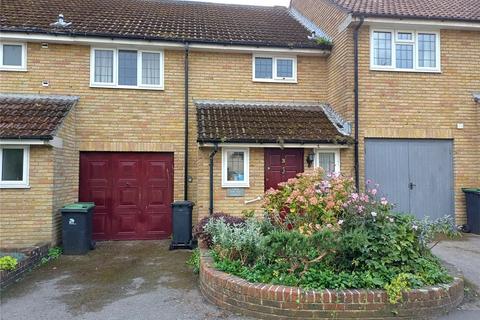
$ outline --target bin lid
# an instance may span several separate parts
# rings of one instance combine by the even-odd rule
[[[171,204],[173,208],[174,207],[193,207],[194,205],[195,204],[191,201],[179,200],[181,201],[176,201]]]
[[[96,205],[92,202],[77,202],[75,203],[69,204],[62,207],[61,211],[64,212],[71,212],[86,213]]]
[[[462,191],[466,193],[473,193],[480,194],[480,188],[462,188]]]

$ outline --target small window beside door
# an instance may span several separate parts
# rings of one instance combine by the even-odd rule
[[[111,87],[137,89],[150,89],[163,90],[163,52],[159,51],[148,51],[121,49],[99,48],[93,48],[91,54],[91,87]]]
[[[26,71],[26,45],[22,43],[0,43],[0,70],[9,71]]]
[[[269,56],[267,55],[254,55],[253,60],[252,67],[253,81],[264,82],[278,82],[297,83],[297,62],[296,57]]]
[[[29,146],[2,146],[0,149],[0,188],[29,188]]]
[[[222,148],[222,187],[249,187],[249,148]]]
[[[340,154],[339,150],[317,150],[315,158],[315,167],[320,167],[324,169],[326,174],[339,173],[340,171]]]

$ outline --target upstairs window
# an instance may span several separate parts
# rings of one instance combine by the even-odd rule
[[[440,71],[440,57],[439,32],[408,31],[400,30],[377,30],[373,29],[371,36],[371,69],[376,70],[412,71],[429,72],[436,72]]]
[[[270,82],[286,82],[295,83],[297,78],[296,71],[296,57],[281,57],[261,55],[257,55],[253,57],[253,81]]]
[[[91,86],[96,87],[112,87],[140,89],[163,89],[163,53],[158,51],[150,51],[115,49],[109,49],[93,48],[91,55]]]
[[[22,71],[26,71],[26,45],[18,43],[0,43],[0,70]]]
[[[29,146],[0,146],[0,188],[28,188],[29,180]]]

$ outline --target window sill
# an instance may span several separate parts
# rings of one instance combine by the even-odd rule
[[[440,74],[443,72],[440,70],[432,70],[412,69],[406,69],[390,68],[370,67],[370,71],[375,71],[398,72],[417,73],[429,73]]]
[[[16,68],[4,67],[0,67],[0,71],[5,71],[22,72],[26,72],[28,71],[27,68]]]
[[[137,86],[128,86],[108,85],[104,85],[94,84],[90,84],[90,87],[93,88],[98,88],[113,89],[117,89],[144,90],[163,91],[164,91],[164,87],[157,87]]]
[[[222,188],[248,188],[250,187],[249,183],[233,184],[228,184],[222,183]]]
[[[257,82],[272,83],[281,83],[292,84],[296,84],[298,83],[297,80],[284,80],[266,79],[252,79],[253,82]]]
[[[6,184],[0,184],[0,189],[29,189],[31,188],[30,185],[24,185]]]

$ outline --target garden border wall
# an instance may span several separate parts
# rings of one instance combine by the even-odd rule
[[[17,267],[13,270],[8,271],[4,270],[0,271],[0,290],[4,289],[11,284],[16,282],[24,276],[24,274],[34,268],[41,263],[42,258],[48,255],[48,251],[50,246],[46,244],[32,248],[20,250],[28,256],[25,259],[18,262]]]
[[[225,273],[214,268],[212,259],[207,250],[201,248],[200,261],[200,290],[209,301],[218,306],[234,312],[263,319],[350,319],[354,318],[377,319],[429,319],[436,315],[446,313],[460,304],[463,299],[464,291],[464,284],[462,275],[456,270],[453,282],[447,285],[426,287],[403,292],[403,302],[394,305],[389,303],[386,292],[382,290],[306,290],[296,287],[255,283],[251,283],[239,277]]]

